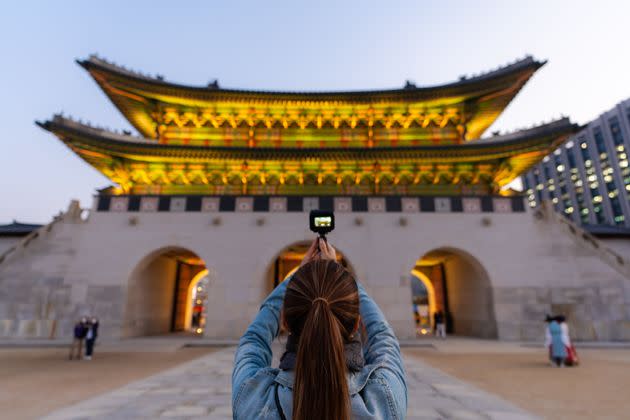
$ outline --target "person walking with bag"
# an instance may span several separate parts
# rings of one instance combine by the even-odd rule
[[[564,315],[560,315],[556,317],[556,318],[561,327],[562,339],[563,343],[565,344],[567,355],[565,359],[565,366],[577,366],[579,363],[579,358],[570,338],[569,328]]]
[[[553,366],[560,367],[565,366],[565,361],[568,355],[567,349],[570,344],[567,340],[568,336],[558,320],[558,316],[551,319],[551,320],[546,331],[545,348],[550,348],[550,355]]]

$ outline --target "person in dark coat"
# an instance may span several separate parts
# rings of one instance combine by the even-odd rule
[[[85,360],[91,360],[92,358],[93,350],[94,346],[98,333],[99,322],[97,318],[93,317],[89,322],[85,338],[86,342],[86,351]]]
[[[69,359],[71,360],[74,358],[81,359],[81,355],[83,346],[83,341],[85,338],[87,331],[87,319],[88,318],[84,317],[76,323],[74,327],[73,334],[73,339],[70,350]]]

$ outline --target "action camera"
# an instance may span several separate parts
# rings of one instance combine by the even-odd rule
[[[334,213],[331,211],[311,210],[309,220],[310,218],[310,230],[316,233],[321,237],[324,237],[328,233],[334,230],[335,225],[334,218]]]

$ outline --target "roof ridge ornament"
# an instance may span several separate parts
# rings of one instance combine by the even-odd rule
[[[165,77],[159,73],[154,77],[148,74],[145,74],[140,71],[133,69],[121,64],[117,64],[116,62],[108,60],[104,57],[100,57],[97,53],[91,53],[86,60],[78,59],[74,60],[83,67],[87,69],[89,63],[97,65],[105,66],[125,74],[131,75],[140,78],[150,80],[155,80],[164,81]]]

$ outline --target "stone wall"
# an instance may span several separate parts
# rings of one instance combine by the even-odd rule
[[[268,271],[279,252],[291,244],[312,239],[314,235],[308,229],[306,212],[256,212],[248,211],[193,213],[184,211],[133,213],[125,211],[92,212],[88,220],[67,216],[23,249],[0,264],[0,336],[70,337],[73,322],[83,314],[94,314],[101,318],[101,332],[106,338],[165,332],[172,306],[172,288],[159,277],[167,271],[155,269],[151,287],[134,287],[137,270],[157,261],[154,257],[173,247],[189,250],[204,260],[212,273],[205,335],[214,338],[238,339],[256,314],[262,300],[268,291]],[[409,273],[420,257],[432,251],[445,249],[468,258],[485,271],[492,294],[485,292],[480,283],[470,288],[463,283],[448,285],[453,301],[462,302],[453,308],[456,322],[476,321],[476,325],[489,325],[493,313],[499,339],[542,340],[544,313],[561,311],[567,314],[575,336],[582,339],[630,340],[630,281],[589,247],[569,235],[552,220],[534,218],[531,213],[485,213],[481,212],[425,213],[416,212],[337,212],[336,231],[330,234],[331,243],[341,250],[361,281],[380,306],[400,338],[414,338]],[[471,322],[463,329],[480,336],[492,336],[491,332],[472,328]],[[467,267],[450,267],[466,279]]]
[[[21,237],[7,236],[5,237],[0,237],[0,255],[7,251],[9,249],[22,239]]]
[[[622,257],[626,259],[630,260],[630,238],[600,238],[599,240],[606,246]]]
[[[593,286],[576,287],[554,287],[494,288],[497,316],[507,321],[500,324],[500,337],[509,340],[540,340],[543,335],[543,321],[547,314],[564,314],[567,318],[571,336],[574,340],[597,341],[605,341],[630,340],[630,312],[628,302],[619,286]]]
[[[573,230],[564,221],[557,223],[553,214],[534,220],[534,233],[547,241],[534,250],[533,256],[523,256],[531,261],[531,269],[525,273],[531,276],[529,285],[505,287],[497,286],[493,287],[496,316],[499,321],[499,336],[504,339],[519,340],[542,340],[544,328],[542,321],[547,314],[566,314],[572,337],[577,340],[596,340],[601,341],[630,340],[630,280],[627,267],[612,264],[610,258],[601,258],[601,253],[605,252],[605,244],[600,242],[595,248],[591,240],[585,240],[580,231]]]
[[[73,303],[71,286],[64,282],[68,268],[75,253],[73,246],[73,224],[60,223],[54,225],[49,231],[42,229],[40,236],[35,240],[30,241],[27,247],[19,249],[7,257],[0,266],[0,336],[41,337],[53,337],[59,334],[66,334],[71,330],[72,319],[77,317],[81,312],[79,305]]]

